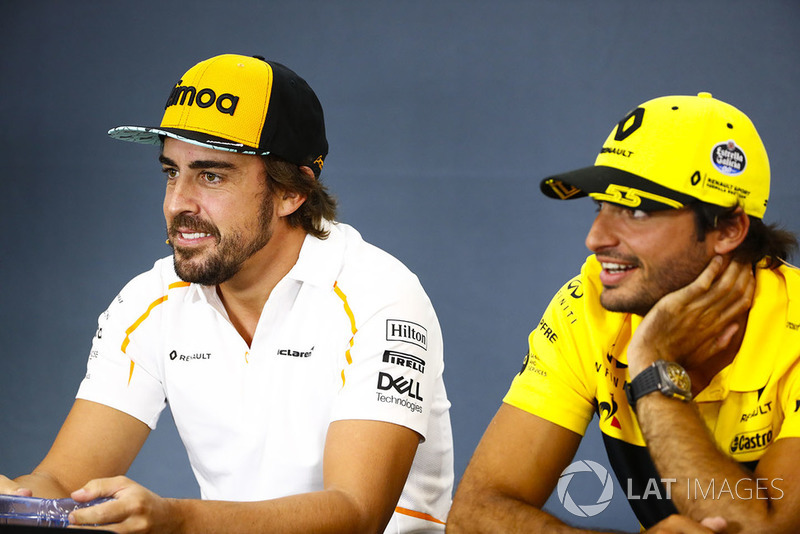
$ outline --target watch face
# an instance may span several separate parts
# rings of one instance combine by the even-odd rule
[[[665,366],[665,369],[667,376],[677,388],[685,392],[689,392],[691,389],[691,381],[685,370],[678,364],[671,363]]]

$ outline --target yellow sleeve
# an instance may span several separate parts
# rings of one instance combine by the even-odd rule
[[[786,374],[785,379],[779,389],[778,395],[783,411],[783,421],[779,432],[776,439],[791,437],[800,437],[800,359],[790,369]]]
[[[574,278],[562,287],[550,303],[536,329],[531,332],[528,340],[529,348],[522,370],[513,380],[504,402],[583,435],[594,413],[597,375],[595,369],[596,335],[592,335],[592,313],[587,305],[592,299],[600,299],[592,284],[588,283],[589,270],[586,263],[579,277]]]
[[[783,412],[783,421],[776,439],[791,437],[800,437],[800,341],[798,332],[800,323],[800,272],[797,268],[782,266],[779,270],[785,281],[788,301],[784,339],[784,346],[788,352],[787,357],[795,359],[793,363],[784,374],[778,392],[778,396]]]

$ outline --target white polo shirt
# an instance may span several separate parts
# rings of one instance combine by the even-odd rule
[[[76,397],[104,404],[130,414],[154,428],[162,410],[168,402],[204,499],[254,501],[322,490],[323,486],[322,461],[327,429],[332,421],[354,419],[385,421],[409,427],[422,437],[408,480],[386,532],[441,532],[450,506],[454,476],[449,405],[444,387],[442,338],[437,316],[417,277],[395,258],[364,241],[353,227],[334,222],[325,241],[307,235],[295,267],[276,285],[264,307],[250,347],[231,324],[215,288],[182,282],[174,272],[172,256],[157,261],[152,269],[130,281],[101,316],[84,379]]]

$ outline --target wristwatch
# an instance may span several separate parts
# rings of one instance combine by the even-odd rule
[[[663,360],[657,360],[650,366],[638,374],[630,383],[625,385],[625,389],[630,406],[634,409],[637,400],[643,396],[655,391],[659,391],[665,396],[689,402],[692,398],[691,389],[691,379],[681,365]]]

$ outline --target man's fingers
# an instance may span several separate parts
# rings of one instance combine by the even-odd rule
[[[750,266],[740,264],[732,261],[730,266],[719,280],[719,285],[715,292],[716,300],[710,303],[706,312],[711,320],[723,324],[739,316],[751,307],[755,290],[755,277]]]
[[[126,516],[123,504],[116,500],[109,501],[76,510],[70,514],[70,523],[78,525],[91,525],[115,523],[123,520]],[[106,497],[113,497],[126,487],[126,483],[129,479],[125,477],[114,477],[110,478],[95,479],[88,482],[81,488],[70,494],[73,500],[83,503]]]
[[[0,475],[0,494],[5,494],[23,496],[32,496],[32,491],[29,489],[21,487],[19,485],[16,481],[12,480],[7,477]]]
[[[750,308],[755,289],[755,279],[751,266],[732,261],[720,272],[722,257],[715,257],[694,282],[664,298],[664,305],[674,313],[678,313],[688,318],[700,328],[705,324],[723,324]]]
[[[113,477],[111,478],[105,478],[95,479],[88,482],[81,488],[75,491],[71,495],[72,499],[79,502],[87,502],[94,499],[104,497],[113,497],[119,491],[125,487],[128,480],[126,477]]]
[[[727,526],[727,522],[724,518],[720,517],[710,517],[702,520],[700,523],[702,525],[716,533],[723,532]]]

